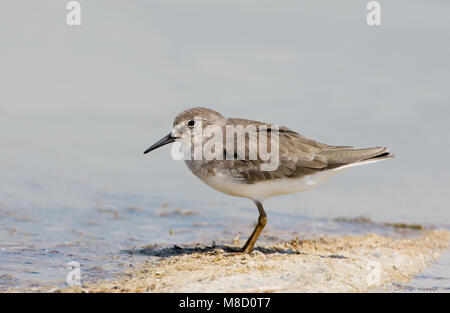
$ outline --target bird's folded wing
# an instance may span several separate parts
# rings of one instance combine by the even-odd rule
[[[386,153],[387,148],[382,147],[363,149],[355,149],[350,146],[333,146],[321,143],[307,138],[285,127],[280,126],[277,131],[274,125],[254,122],[256,126],[257,144],[249,144],[253,135],[256,135],[251,132],[246,132],[245,136],[235,137],[235,148],[234,155],[230,155],[229,151],[224,152],[227,157],[226,166],[235,179],[251,183],[279,178],[297,178],[302,176],[329,169],[337,168],[345,165],[367,159]],[[277,160],[278,166],[272,170],[262,170],[261,165],[270,163],[273,159],[267,159],[267,155],[263,158],[260,149],[267,151],[270,156],[272,147],[276,148],[278,144],[279,156]],[[240,150],[236,148],[240,144],[245,144],[245,154]],[[267,131],[260,130],[260,125],[267,125]],[[240,122],[237,118],[232,122]]]

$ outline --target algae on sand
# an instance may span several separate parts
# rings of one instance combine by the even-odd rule
[[[405,283],[439,257],[442,251],[448,248],[450,239],[450,232],[446,230],[421,230],[418,236],[403,238],[394,238],[371,234],[359,236],[324,236],[311,240],[293,240],[270,246],[262,246],[249,255],[233,252],[233,247],[224,246],[213,248],[206,247],[167,249],[159,252],[162,256],[156,265],[151,262],[143,262],[114,281],[103,281],[78,287],[59,290],[61,292],[365,292],[375,288],[390,288],[396,283]]]

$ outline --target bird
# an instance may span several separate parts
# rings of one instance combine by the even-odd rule
[[[388,147],[356,148],[352,146],[337,146],[325,144],[308,138],[284,126],[240,118],[228,118],[210,108],[196,107],[182,111],[175,117],[171,132],[145,150],[144,155],[169,143],[178,142],[183,148],[186,165],[195,176],[212,188],[228,195],[251,199],[258,209],[259,215],[256,226],[241,250],[244,253],[250,253],[267,222],[267,217],[262,202],[271,197],[305,191],[318,186],[334,175],[345,169],[356,166],[376,162],[394,157],[389,151]],[[242,125],[245,133],[239,137],[239,133],[230,135],[225,132]],[[265,144],[270,153],[275,152],[270,160],[261,151],[261,147]],[[212,158],[205,153],[207,147],[211,148],[210,152],[216,157]],[[195,155],[195,146],[200,147],[200,155]],[[261,137],[252,143],[253,135]],[[230,146],[224,139],[230,139]],[[211,139],[216,139],[212,146]],[[207,132],[207,128],[215,130]],[[201,136],[195,136],[196,131]]]

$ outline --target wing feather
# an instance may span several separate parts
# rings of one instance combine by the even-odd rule
[[[275,170],[267,171],[261,171],[261,165],[270,161],[262,158],[259,152],[260,143],[267,144],[267,151],[271,150],[272,133],[275,133],[274,125],[255,121],[250,121],[242,119],[228,118],[227,125],[240,125],[247,126],[250,124],[255,126],[256,134],[249,132],[245,132],[245,137],[240,140],[236,137],[234,141],[235,145],[235,152],[231,156],[225,149],[224,153],[227,157],[226,166],[229,171],[235,179],[251,183],[280,178],[297,178],[317,172],[335,168],[377,156],[386,152],[388,148],[382,147],[371,148],[365,149],[355,149],[351,146],[334,146],[321,143],[305,137],[298,133],[284,126],[280,126],[278,132],[279,162],[278,166]],[[267,142],[261,141],[262,136],[259,127],[267,125]],[[258,135],[258,144],[252,147],[249,142],[252,135]],[[236,147],[239,142],[245,145],[245,154],[240,153]],[[257,157],[256,159],[249,159],[252,151]],[[241,141],[245,139],[245,143]]]

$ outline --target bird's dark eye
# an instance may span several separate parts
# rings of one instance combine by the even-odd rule
[[[189,128],[190,127],[193,127],[195,125],[195,121],[194,120],[190,120],[188,123]]]

